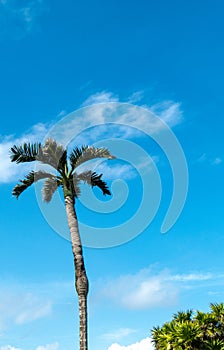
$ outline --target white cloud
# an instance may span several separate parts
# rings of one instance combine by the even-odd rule
[[[108,281],[99,282],[99,285],[95,287],[95,296],[102,301],[103,299],[108,300],[108,299],[121,307],[132,310],[143,310],[158,307],[164,307],[176,304],[181,291],[185,288],[191,288],[198,283],[202,283],[211,279],[220,278],[220,276],[216,276],[209,273],[201,274],[203,273],[178,274],[174,275],[170,271],[166,269],[160,272],[156,273],[150,268],[138,271],[138,273],[121,276],[118,278]]]
[[[116,343],[112,344],[108,349],[109,350],[153,350],[155,349],[152,342],[151,338],[148,337],[148,338],[143,339],[139,342],[137,342],[133,344],[125,346],[120,345]]]
[[[167,278],[171,281],[174,281],[185,282],[190,281],[205,281],[213,278],[213,275],[210,273],[206,273],[202,274],[198,273],[192,273],[190,274],[184,274],[174,275]]]
[[[18,165],[10,161],[10,149],[14,144],[19,145],[25,142],[38,142],[42,140],[46,134],[49,127],[41,123],[38,123],[32,127],[32,129],[25,134],[20,137],[7,136],[1,139],[0,144],[0,183],[8,183],[16,181],[22,176],[29,170],[33,168],[33,164],[28,164]]]
[[[102,91],[91,95],[82,103],[82,106],[86,106],[94,104],[109,102],[118,102],[119,98],[111,92]]]
[[[116,110],[116,104],[102,104],[98,102],[115,102],[119,100],[113,93],[102,91],[90,96],[82,105],[91,105],[90,107],[79,110],[77,116],[74,112],[74,118],[70,118],[68,123],[66,118],[56,123],[56,134],[51,134],[51,137],[58,139],[62,144],[64,140],[75,141],[77,145],[84,144],[91,144],[97,141],[109,138],[127,139],[135,137],[142,137],[143,134],[138,131],[142,129],[146,128],[145,132],[151,134],[160,131],[163,125],[159,118],[150,118],[150,111],[159,113],[159,116],[172,126],[180,122],[182,114],[179,103],[166,102],[149,107],[135,109],[135,106],[130,105],[126,105],[124,113],[120,115]],[[31,130],[19,137],[12,136],[2,137],[0,141],[0,183],[8,183],[16,181],[23,176],[29,170],[33,168],[33,164],[24,164],[19,166],[11,162],[9,156],[9,151],[13,144],[18,145],[26,141],[31,142],[41,141],[46,135],[51,126],[40,123],[33,126]],[[134,177],[136,174],[128,164],[121,167],[113,167],[112,171],[108,167],[108,173],[112,178],[112,172],[118,176],[127,178]],[[102,124],[102,126],[89,129],[75,138],[74,130],[86,130],[90,125]],[[114,125],[110,123],[111,116],[111,112],[114,117]],[[63,117],[65,111],[61,111],[59,116]],[[132,128],[127,126],[132,124]],[[94,105],[91,103],[99,103]],[[220,161],[217,158],[216,162]]]
[[[148,105],[141,105],[143,107],[159,117],[167,123],[168,125],[173,126],[180,123],[182,121],[183,113],[182,114],[180,103],[169,100],[163,101],[150,106]],[[123,101],[120,100],[119,97],[111,92],[101,91],[91,95],[83,102],[82,106],[89,106],[95,104],[110,102],[124,102],[133,103],[141,101],[143,99],[144,91],[139,91],[135,92],[125,100]],[[144,108],[140,114],[138,110],[138,116],[125,115],[125,118],[132,118],[135,123],[136,124],[132,126],[136,126],[140,124],[144,121],[145,122],[150,123],[148,113],[144,113]],[[100,106],[94,110],[94,118],[102,122],[102,114],[108,110],[109,106]],[[131,110],[131,114],[133,114],[133,110]]]
[[[73,281],[62,281],[28,284],[21,283],[9,280],[4,280],[0,275],[0,332],[8,330],[16,325],[20,325],[22,330],[22,325],[37,321],[52,315],[54,304],[67,304],[69,302],[73,303],[72,297],[74,293],[74,285]]]
[[[101,338],[109,340],[117,341],[134,333],[136,333],[136,331],[135,329],[127,328],[121,328],[112,332],[106,333],[101,336]]]
[[[223,160],[219,157],[217,157],[213,160],[213,164],[216,165],[221,164]]]
[[[182,121],[183,114],[180,107],[180,103],[168,100],[163,101],[152,105],[141,105],[143,107],[159,117],[170,126],[174,126]],[[83,102],[82,106],[89,106],[95,104],[111,102],[127,102],[133,104],[139,102],[143,99],[144,95],[144,91],[139,91],[135,92],[131,95],[125,100],[121,100],[118,96],[111,92],[101,91],[91,95]],[[94,117],[100,117],[100,113],[102,119],[102,112],[109,107],[107,106],[99,106],[99,110],[95,113]],[[149,123],[148,112],[147,116],[142,113],[140,118],[145,118],[145,122]],[[138,120],[140,116],[138,112],[138,116],[135,119],[135,125],[139,124]],[[141,119],[140,122],[144,122]]]
[[[37,293],[28,291],[20,286],[15,285],[12,287],[7,287],[1,286],[0,297],[0,330],[3,330],[14,324],[23,324],[31,322],[42,318],[47,316],[51,314],[52,310],[52,303],[51,299],[37,294]]]
[[[99,141],[110,140],[114,138],[123,140],[141,138],[148,134],[150,138],[155,138],[159,133],[164,131],[166,127],[163,121],[165,121],[167,125],[172,127],[180,123],[182,119],[182,113],[179,103],[168,103],[160,104],[160,108],[152,106],[151,107],[147,106],[140,107],[129,104],[113,103],[106,103],[94,104],[80,110],[69,115],[69,117],[60,122],[51,135],[55,138],[60,139],[62,143],[66,143],[71,140],[74,140],[77,145],[87,144],[91,145]]]
[[[44,346],[39,346],[35,349],[38,350],[57,350],[59,349],[59,345],[58,343],[54,343],[52,344],[48,344]]]
[[[49,315],[51,313],[52,309],[52,303],[49,301],[43,301],[36,298],[32,295],[28,295],[22,306],[22,308],[19,313],[15,320],[16,324],[22,324],[36,320],[44,317]]]
[[[210,163],[208,164],[213,165],[215,166],[220,164],[224,161],[223,160],[222,158],[218,156],[216,157],[209,155],[205,153],[201,154],[197,160],[198,163]]]
[[[167,280],[168,272],[164,271],[156,275],[152,275],[151,269],[144,269],[135,274],[131,275],[125,275],[107,283],[103,288],[101,293],[104,297],[109,299],[121,306],[128,309],[146,309],[160,306],[164,306],[171,305],[175,303],[177,299],[178,290],[175,285]]]
[[[143,99],[144,95],[144,91],[137,91],[135,92],[128,97],[127,102],[135,104],[134,103],[140,102]]]
[[[170,126],[174,126],[178,124],[182,121],[182,112],[180,107],[180,103],[175,102],[171,101],[167,100],[169,101],[164,101],[151,106],[149,106],[150,111],[159,117]]]

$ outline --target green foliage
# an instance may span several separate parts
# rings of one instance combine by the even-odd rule
[[[35,161],[36,159],[37,154],[38,154],[41,147],[41,144],[39,143],[29,144],[31,143],[24,143],[24,144],[18,147],[15,144],[11,149],[11,155],[10,157],[12,162],[20,163],[29,162]]]
[[[80,173],[76,171],[77,167],[90,160],[97,158],[115,159],[106,148],[96,148],[87,146],[77,147],[72,150],[70,155],[68,156],[67,151],[62,145],[58,145],[56,141],[51,139],[47,139],[44,145],[38,144],[25,143],[19,146],[14,145],[11,149],[11,161],[18,163],[37,161],[53,168],[57,171],[57,175],[42,171],[32,171],[25,176],[25,178],[18,183],[13,190],[12,194],[18,198],[22,192],[32,185],[34,182],[45,179],[42,191],[43,199],[44,201],[49,202],[58,187],[62,186],[64,197],[69,196],[73,198],[80,196],[80,188],[79,186],[81,181],[88,184],[93,187],[96,186],[101,190],[104,195],[109,195],[111,194],[106,183],[102,179],[102,174],[98,174],[90,170],[84,171]]]
[[[109,150],[108,150],[105,148],[97,148],[86,146],[81,147],[83,148],[75,148],[72,152],[70,156],[70,163],[73,169],[79,166],[85,162],[98,158],[103,158],[112,159],[116,158],[110,154]]]
[[[21,193],[33,184],[33,183],[43,179],[49,179],[53,177],[53,175],[45,172],[43,171],[36,171],[38,172],[30,171],[25,177],[25,179],[21,180],[20,181],[14,188],[12,194],[17,198],[19,197]]]
[[[78,179],[83,181],[83,182],[88,184],[93,187],[96,186],[100,188],[104,195],[111,195],[111,193],[108,188],[107,184],[101,179],[103,174],[101,174],[99,175],[94,172],[90,171],[86,171],[78,175],[77,176]]]
[[[206,313],[199,311],[193,313],[193,311],[189,310],[185,312],[181,311],[173,315],[171,322],[167,322],[161,327],[154,327],[152,330],[152,337],[156,350],[220,350],[224,350],[224,303],[218,304],[210,304],[210,312]]]

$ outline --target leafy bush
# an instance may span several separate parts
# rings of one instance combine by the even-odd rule
[[[173,315],[171,322],[167,322],[161,327],[154,327],[152,330],[152,336],[154,345],[156,350],[224,350],[224,303],[216,304],[210,304],[210,312],[206,313],[199,311],[194,312],[191,310],[187,310],[186,312],[180,311]]]

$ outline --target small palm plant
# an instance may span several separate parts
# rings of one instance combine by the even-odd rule
[[[111,194],[106,183],[101,179],[102,175],[89,170],[78,173],[77,168],[84,163],[90,160],[98,158],[115,159],[106,148],[96,148],[87,146],[77,147],[72,150],[69,155],[66,149],[55,141],[51,139],[47,139],[44,145],[40,143],[30,144],[29,142],[19,146],[14,145],[11,149],[11,162],[22,163],[37,161],[53,168],[54,172],[47,172],[42,170],[29,172],[14,188],[12,193],[17,199],[20,194],[34,183],[40,180],[45,179],[42,192],[44,202],[50,202],[55,191],[61,186],[63,192],[67,217],[70,232],[73,255],[74,255],[75,277],[75,284],[79,302],[79,322],[80,350],[87,350],[88,346],[87,337],[87,305],[88,281],[84,261],[75,205],[76,198],[80,195],[80,183],[83,182],[93,187],[97,186],[105,196]]]

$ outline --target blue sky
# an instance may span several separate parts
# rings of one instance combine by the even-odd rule
[[[224,273],[223,252],[224,237],[223,208],[224,152],[223,145],[223,80],[224,76],[223,15],[224,7],[222,1],[134,1],[73,1],[27,0],[0,0],[0,103],[1,125],[0,137],[1,229],[0,279],[0,350],[71,350],[78,347],[78,322],[77,301],[73,286],[73,260],[69,241],[63,238],[67,233],[62,203],[54,203],[48,208],[40,203],[34,188],[29,190],[17,201],[11,196],[11,189],[28,168],[9,164],[8,155],[11,145],[28,140],[42,140],[52,127],[60,125],[69,116],[77,128],[101,121],[106,122],[105,106],[128,102],[137,105],[137,118],[132,121],[133,128],[117,126],[87,130],[71,141],[80,144],[84,142],[106,144],[120,159],[97,165],[113,190],[112,200],[106,200],[94,189],[94,196],[83,187],[83,196],[77,204],[78,216],[82,224],[97,228],[113,227],[129,221],[140,207],[142,195],[151,216],[158,194],[155,180],[159,174],[161,182],[161,200],[150,225],[136,237],[118,246],[101,249],[84,247],[85,262],[90,282],[89,309],[89,342],[92,350],[151,350],[150,329],[170,319],[177,310],[190,308],[208,310],[209,302],[223,302]],[[172,167],[163,151],[153,139],[155,135],[163,139],[163,131],[150,119],[150,111],[162,118],[177,137],[185,155],[189,173],[189,189],[184,208],[175,225],[165,234],[161,234],[161,226],[169,206],[173,190]],[[129,141],[152,158],[139,157],[138,170],[133,167],[137,149],[131,154]],[[82,123],[75,111],[87,105]],[[52,223],[58,222],[62,232],[61,236],[52,229]],[[146,210],[135,224],[139,227],[143,219],[148,220]],[[68,127],[63,129],[67,136],[72,129]],[[128,113],[123,122],[130,125]],[[148,136],[136,129],[147,129]],[[92,103],[108,103],[98,105],[92,110]],[[139,171],[144,173],[145,188]],[[124,143],[117,146],[113,138]],[[129,230],[121,233],[129,237]],[[171,156],[176,158],[175,148]],[[81,233],[85,241],[85,229]],[[90,245],[94,244],[94,234]]]

